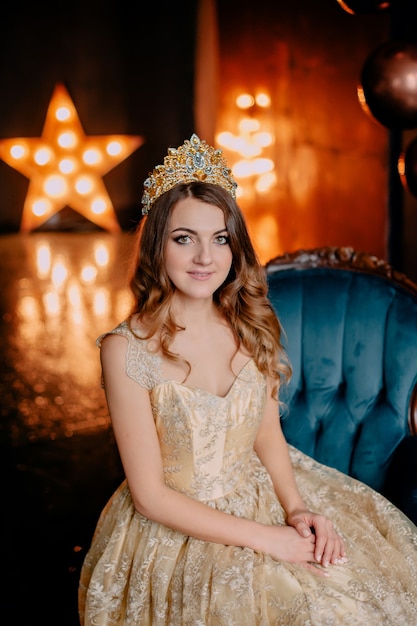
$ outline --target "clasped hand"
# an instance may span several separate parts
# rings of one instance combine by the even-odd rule
[[[287,535],[289,556],[288,561],[300,564],[309,569],[313,569],[315,573],[328,576],[326,569],[318,568],[313,564],[319,564],[325,568],[330,564],[341,565],[347,562],[346,551],[343,539],[335,530],[331,521],[326,517],[307,510],[293,511],[287,518],[288,530]]]
[[[287,526],[263,526],[261,550],[278,559],[301,566],[320,576],[329,576],[328,565],[342,565],[347,562],[346,552],[343,539],[335,530],[331,521],[324,516],[305,510],[296,510],[287,515]]]

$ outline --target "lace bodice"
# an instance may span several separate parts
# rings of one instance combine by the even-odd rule
[[[256,435],[264,410],[266,395],[266,381],[251,360],[243,367],[226,396],[220,397],[209,392],[183,383],[164,379],[161,358],[147,350],[147,342],[136,336],[125,322],[111,332],[127,337],[126,372],[131,378],[149,391],[161,448],[166,484],[191,496],[204,501],[224,496],[245,481]],[[101,335],[97,341],[99,345],[105,335]]]

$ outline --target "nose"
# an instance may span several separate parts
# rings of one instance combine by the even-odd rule
[[[212,262],[212,258],[210,249],[209,245],[203,244],[202,242],[199,246],[193,259],[194,263],[205,266],[210,264]]]

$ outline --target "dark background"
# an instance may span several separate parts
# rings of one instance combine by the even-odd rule
[[[63,83],[69,91],[86,135],[127,134],[144,136],[145,143],[124,162],[106,175],[105,182],[123,228],[132,228],[132,221],[137,221],[140,189],[147,174],[166,152],[167,145],[178,145],[194,131],[193,105],[196,26],[198,1],[186,0],[162,5],[158,2],[101,2],[93,0],[76,0],[66,5],[22,2],[5,4],[0,11],[0,138],[17,137],[40,137],[48,105],[56,83]],[[0,232],[14,232],[19,230],[20,219],[28,182],[21,174],[0,161]],[[62,216],[61,227],[83,223],[79,215],[67,209]]]

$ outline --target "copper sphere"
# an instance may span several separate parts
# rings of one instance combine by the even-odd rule
[[[362,69],[361,78],[361,83],[358,89],[358,95],[360,103],[365,111],[370,114],[380,123],[390,129],[412,129],[417,127],[417,45],[398,41],[390,41],[381,45],[368,56]]]

